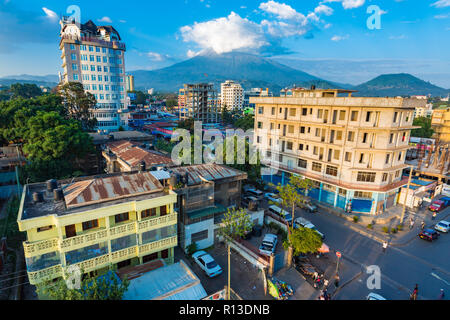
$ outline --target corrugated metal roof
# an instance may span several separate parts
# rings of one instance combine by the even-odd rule
[[[176,173],[183,175],[187,172],[189,177],[188,185],[193,185],[198,184],[202,182],[201,177],[209,181],[212,181],[227,178],[238,176],[246,173],[233,169],[229,167],[223,166],[216,164],[211,163],[209,164],[204,164],[173,168],[171,170]]]
[[[180,262],[151,271],[135,279],[130,280],[129,286],[123,297],[123,300],[177,300],[181,299],[186,300],[200,300],[207,296],[206,292],[201,284],[199,279],[185,263],[181,260]]]
[[[102,178],[97,178],[75,182],[75,183],[64,185],[63,190],[66,206],[69,208],[84,205],[121,198],[134,196],[147,193],[151,193],[163,190],[163,187],[159,181],[151,174],[147,172],[134,174]]]
[[[142,161],[145,161],[146,165],[148,166],[165,164],[172,165],[172,160],[168,157],[164,156],[148,150],[145,150],[141,148],[136,146],[132,143],[128,141],[123,140],[112,142],[107,144],[111,151],[124,161],[131,167],[139,166]]]
[[[155,171],[150,171],[150,172],[156,179],[161,180],[170,179],[170,175],[171,176],[169,172],[162,170],[159,170]]]

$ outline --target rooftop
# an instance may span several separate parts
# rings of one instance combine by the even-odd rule
[[[160,154],[153,151],[143,149],[137,146],[131,142],[126,140],[117,141],[111,142],[106,145],[113,153],[123,161],[127,163],[131,168],[139,166],[142,161],[144,161],[148,167],[155,165],[159,165],[164,164],[171,165],[172,161],[170,158]]]
[[[29,184],[25,186],[25,197],[23,206],[23,210],[20,220],[24,220],[51,215],[63,216],[70,214],[77,213],[132,201],[140,201],[160,197],[167,195],[161,183],[149,172],[142,173],[120,173],[58,181],[58,188],[63,188],[63,200],[57,201],[53,199],[53,192],[48,192],[46,183],[39,183]],[[45,201],[34,203],[33,197],[33,192],[42,192]]]
[[[202,178],[211,181],[216,181],[229,178],[236,178],[247,179],[247,173],[225,166],[212,163],[208,164],[203,164],[172,168],[171,169],[172,173],[177,173],[183,176],[186,173],[188,173],[188,185],[194,185],[199,184],[203,181]]]
[[[122,140],[126,139],[140,141],[148,141],[153,139],[153,136],[149,134],[143,132],[135,131],[119,131],[117,132],[112,132],[108,134],[93,133],[89,133],[89,134],[93,139],[94,143],[98,144],[101,143],[105,143],[112,140]]]
[[[135,279],[130,280],[129,288],[124,295],[123,300],[199,300],[208,296],[199,279],[186,264],[181,260],[180,262],[148,272]]]

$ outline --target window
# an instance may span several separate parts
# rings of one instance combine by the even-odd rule
[[[93,220],[85,222],[82,223],[82,227],[83,231],[95,228],[99,227],[98,226],[98,220],[96,219],[94,220]]]
[[[95,72],[95,65],[90,65],[90,70],[94,72]]]
[[[390,135],[389,144],[392,144],[393,142],[394,135],[392,132]]]
[[[271,115],[275,115],[275,107],[272,107],[271,110]]]
[[[361,152],[360,157],[359,163],[363,163],[364,159],[364,154],[362,153]]]
[[[79,79],[78,74],[74,74],[73,76],[73,80],[76,81],[80,80]]]
[[[349,131],[348,134],[348,139],[346,139],[350,142],[353,142],[354,140],[355,133],[353,131]]]
[[[334,150],[334,159],[336,160],[340,160],[340,150]]]
[[[164,216],[167,215],[167,206],[165,205],[163,206],[161,206],[160,209],[160,216]]]
[[[89,70],[89,66],[84,64],[82,66],[82,70],[84,71],[88,71]]]
[[[397,121],[398,116],[398,112],[394,112],[393,124],[394,123],[398,122]]]
[[[262,122],[258,122],[258,128],[261,129],[262,127]]]
[[[298,166],[301,168],[306,169],[307,165],[308,165],[308,161],[307,161],[303,159],[298,159]]]
[[[145,256],[143,256],[143,263],[144,263],[158,259],[158,253],[156,252]]]
[[[89,46],[89,51],[92,52],[94,51],[94,47],[93,46]]]
[[[351,152],[346,152],[345,155],[345,161],[350,162],[351,162],[352,156]]]
[[[351,114],[351,121],[357,121],[358,117],[358,111],[352,111]]]
[[[259,107],[258,110],[258,114],[263,114],[263,107]]]
[[[386,182],[387,180],[388,174],[387,173],[383,173],[382,180],[382,182]]]
[[[385,164],[389,164],[390,158],[390,154],[387,154],[386,157]]]
[[[369,122],[370,121],[372,112],[371,111],[367,111],[366,116],[366,122]]]
[[[346,112],[347,111],[341,110],[339,114],[339,120],[345,120]]]
[[[299,150],[302,151],[304,150],[304,145],[303,144],[299,144]]]
[[[318,137],[320,136],[320,129],[318,128],[316,128],[315,132],[315,136]]]
[[[208,231],[207,229],[196,233],[191,234],[191,243],[192,243],[203,240],[208,238]]]
[[[289,112],[289,116],[294,117],[296,116],[296,109],[294,108],[290,108]]]
[[[355,191],[354,196],[354,198],[356,198],[371,199],[372,197],[372,193],[370,192]]]
[[[261,141],[260,136],[257,136],[257,143],[261,143]]]
[[[72,70],[76,71],[77,69],[78,71],[78,67],[77,64],[72,64]]]
[[[41,232],[50,230],[52,229],[52,225],[48,226],[40,227],[37,228],[37,232]]]
[[[72,61],[76,61],[77,59],[77,58],[76,54],[71,54],[71,59]]]
[[[94,55],[90,55],[90,57],[89,57],[91,62],[95,62],[95,56]]]
[[[305,134],[305,127],[303,126],[300,127],[300,132],[301,134]]]
[[[333,176],[337,176],[338,172],[338,171],[337,167],[333,166],[331,166],[327,165],[326,170],[326,174]]]
[[[102,66],[97,66],[97,72],[101,72],[102,70]]]
[[[336,138],[336,140],[342,140],[342,131],[337,131]]]
[[[129,220],[129,213],[127,212],[119,214],[118,214],[114,216],[115,218],[115,223],[118,223]]]
[[[401,161],[402,156],[402,152],[399,152],[398,161]]]
[[[144,219],[142,218],[152,217],[156,216],[156,208],[150,208],[152,209],[143,210],[141,213],[141,218]]]
[[[367,141],[368,133],[363,133],[363,136],[362,143],[366,143]]]
[[[318,147],[316,146],[314,146],[313,150],[313,154],[316,155],[318,155]]]
[[[312,170],[317,172],[321,172],[322,170],[322,165],[321,163],[313,162],[312,165]]]
[[[96,75],[91,75],[91,79],[92,81],[96,81]]]
[[[101,56],[96,56],[96,59],[97,63],[101,63],[102,61]]]
[[[370,172],[358,172],[357,177],[357,181],[362,182],[373,182],[375,181],[376,173]]]
[[[169,250],[167,249],[163,250],[161,252],[161,258],[163,259],[167,259],[169,256]]]
[[[307,108],[302,108],[302,116],[307,116]]]
[[[323,109],[318,109],[317,112],[318,110],[317,114],[317,118],[321,119],[323,115]]]
[[[293,125],[289,125],[288,128],[288,133],[293,134],[294,132],[294,126]]]
[[[400,175],[400,170],[398,171],[396,171],[395,176],[395,178],[398,178]]]
[[[293,146],[293,143],[291,142],[287,142],[287,148],[288,150],[292,150]]]
[[[402,142],[406,141],[406,132],[403,132],[402,138]]]

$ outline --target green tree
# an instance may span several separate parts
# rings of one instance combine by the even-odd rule
[[[219,232],[220,235],[223,236],[228,245],[228,276],[227,297],[230,301],[230,278],[231,280],[230,273],[231,268],[230,257],[231,257],[230,242],[239,238],[243,237],[246,233],[251,231],[253,226],[249,214],[243,209],[228,209],[223,218],[220,225]]]
[[[318,251],[322,245],[322,240],[319,234],[314,230],[307,228],[300,227],[293,230],[290,239],[283,243],[284,248],[293,248],[293,254],[296,256],[300,254],[314,253]]]
[[[415,137],[424,138],[431,138],[434,132],[434,131],[431,126],[431,118],[425,117],[418,117],[413,120],[413,125],[416,126],[420,126],[420,128],[414,129],[411,132],[411,136]]]
[[[188,119],[181,120],[178,122],[178,126],[177,127],[181,129],[185,129],[190,131],[192,133],[194,130],[194,119],[192,118],[186,118]]]
[[[242,117],[238,118],[234,123],[235,127],[243,129],[245,131],[250,129],[254,129],[254,115],[250,114],[247,114]]]
[[[170,99],[166,99],[166,106],[168,110],[173,110],[175,106],[179,105],[178,104],[178,100],[174,98],[168,98]]]
[[[21,97],[26,99],[31,98],[33,98],[42,95],[42,91],[37,85],[33,84],[27,84],[15,83],[17,84],[12,84],[9,91],[11,92],[12,98],[13,99]]]
[[[112,271],[111,271],[101,276],[95,277],[87,277],[80,283],[80,289],[69,289],[65,280],[61,278],[54,283],[48,282],[38,286],[37,290],[40,295],[48,297],[53,300],[122,300],[124,294],[127,290],[130,282],[126,279],[119,281]]]
[[[91,110],[97,103],[94,95],[90,93],[85,91],[82,84],[78,82],[70,82],[59,87],[57,92],[62,98],[63,103],[66,109],[66,116],[72,119],[79,120],[82,124],[83,130],[92,131],[97,124],[97,119],[93,117]]]
[[[222,112],[221,114],[222,122],[224,125],[231,124],[233,121],[233,117],[232,112],[230,112],[226,104],[222,106]]]

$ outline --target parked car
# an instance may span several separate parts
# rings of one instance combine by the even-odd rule
[[[245,193],[258,199],[258,200],[262,200],[264,197],[264,193],[262,191],[255,189],[248,189]]]
[[[299,206],[303,209],[310,212],[311,213],[317,212],[318,210],[317,206],[310,201],[307,201],[303,203]]]
[[[438,200],[433,201],[431,205],[427,208],[431,211],[434,212],[439,212],[443,210],[450,205],[450,197],[445,197]]]
[[[450,229],[450,222],[446,221],[441,221],[435,225],[434,229],[441,232],[448,233]]]
[[[206,252],[202,250],[194,253],[192,256],[194,260],[200,267],[209,277],[213,277],[218,275],[222,273],[223,271],[221,267],[217,264],[211,255],[210,255]]]
[[[259,252],[264,255],[271,256],[275,251],[277,243],[277,236],[273,234],[266,234],[259,248]]]
[[[369,294],[366,299],[369,300],[386,300],[385,298],[378,294],[372,292],[370,293]]]
[[[292,215],[286,211],[282,209],[277,206],[273,205],[271,205],[270,207],[269,205],[268,211],[283,218],[290,224],[292,223]]]
[[[302,263],[297,266],[297,270],[301,272],[303,275],[308,276],[313,276],[315,272],[318,272],[314,266],[308,263]]]
[[[425,229],[418,235],[420,238],[428,241],[432,241],[438,239],[438,238],[440,234],[436,231],[432,229]]]
[[[306,228],[311,229],[315,231],[320,235],[322,239],[325,239],[325,236],[319,231],[316,228],[311,222],[301,217],[297,217],[294,221],[294,228],[298,228],[300,226]]]
[[[272,193],[266,193],[264,194],[264,198],[265,198],[269,201],[275,202],[276,203],[281,204],[282,201],[276,194]]]

